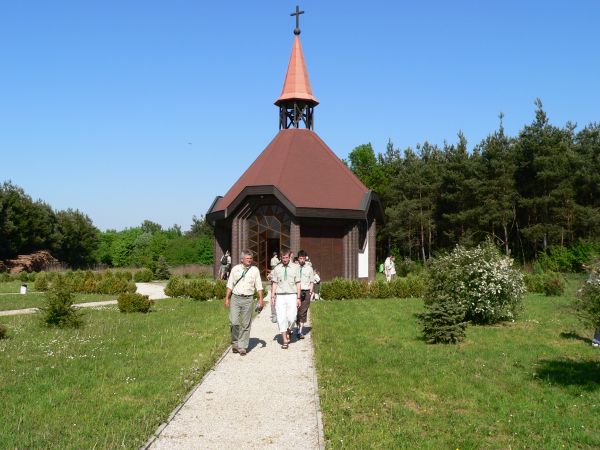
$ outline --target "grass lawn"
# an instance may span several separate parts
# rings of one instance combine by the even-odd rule
[[[18,294],[0,294],[0,311],[28,308],[35,307],[41,307],[44,303],[45,297],[43,293],[29,293],[24,295]],[[117,295],[97,294],[73,294],[73,299],[74,303],[84,303],[109,300],[116,300]]]
[[[23,283],[24,282],[18,281],[9,281],[7,282],[0,282],[0,293],[18,293],[20,292],[20,288]],[[34,283],[28,282],[25,283],[28,285],[28,290],[32,290]]]
[[[150,314],[122,314],[113,306],[99,310],[84,310],[85,325],[80,329],[50,329],[40,326],[38,316],[0,317],[0,322],[8,327],[8,339],[0,340],[0,367],[1,417],[0,448],[76,448],[80,449],[103,448],[139,448],[192,387],[213,364],[229,343],[227,313],[221,302],[196,302],[188,300],[173,299],[157,302]]]
[[[568,294],[562,297],[526,296],[524,312],[515,323],[489,327],[468,327],[466,341],[459,345],[428,345],[420,338],[420,329],[414,314],[423,311],[422,300],[367,300],[315,303],[311,309],[325,434],[328,448],[428,448],[432,449],[519,448],[600,448],[600,350],[590,347],[592,330],[583,329],[567,306],[577,283],[570,279]]]

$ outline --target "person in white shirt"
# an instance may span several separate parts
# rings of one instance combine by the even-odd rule
[[[280,262],[277,252],[273,252],[273,255],[271,259],[270,264],[271,269],[274,269]]]
[[[246,355],[249,343],[250,332],[254,299],[254,292],[256,291],[258,295],[258,305],[259,309],[263,309],[263,289],[259,271],[257,267],[252,265],[253,258],[251,253],[248,249],[241,252],[241,263],[235,266],[231,271],[227,284],[225,300],[225,307],[230,309],[229,317],[231,330],[232,348],[232,353],[238,353],[242,356]]]
[[[393,255],[389,255],[386,259],[384,263],[384,271],[386,278],[387,281],[389,282],[394,278],[396,274],[395,263],[395,258]]]
[[[298,254],[298,277],[300,281],[300,285],[301,293],[300,297],[301,303],[297,312],[297,339],[304,339],[304,335],[302,333],[303,327],[307,320],[308,311],[312,297],[314,288],[314,274],[312,266],[308,264],[306,253],[301,249]]]
[[[273,289],[271,298],[275,305],[279,330],[282,336],[282,348],[287,350],[291,336],[291,329],[296,321],[297,311],[301,303],[300,298],[300,281],[298,274],[297,266],[290,261],[290,252],[286,250],[281,253],[281,263],[274,268],[272,272]]]

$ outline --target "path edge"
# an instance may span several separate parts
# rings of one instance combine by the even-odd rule
[[[200,381],[193,387],[179,404],[175,408],[170,414],[166,421],[160,424],[152,435],[140,449],[141,450],[148,450],[152,445],[158,439],[160,435],[185,405],[191,397],[199,388],[203,384],[207,378],[216,368],[230,351],[232,346],[228,346],[220,357],[204,375]]]
[[[317,365],[316,363],[315,350],[311,335],[312,356],[314,371],[313,382],[314,396],[315,398],[316,414],[318,433],[318,444],[320,450],[325,450],[325,444],[324,431],[322,417],[322,412],[320,402]]]

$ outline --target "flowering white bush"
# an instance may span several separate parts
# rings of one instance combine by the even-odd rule
[[[513,267],[513,261],[508,257],[501,255],[492,243],[488,241],[471,250],[458,245],[451,254],[433,261],[430,267],[430,278],[424,299],[426,304],[449,301],[454,302],[464,309],[465,319],[474,323],[485,324],[514,319],[521,305],[522,299],[526,289],[522,273]]]

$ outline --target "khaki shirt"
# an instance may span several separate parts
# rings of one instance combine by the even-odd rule
[[[287,266],[280,264],[275,267],[272,272],[272,281],[277,284],[276,294],[298,294],[296,283],[300,281],[297,265],[290,262]]]
[[[314,272],[311,266],[308,266],[308,263],[305,263],[304,266],[298,264],[298,276],[300,280],[302,290],[309,290],[311,287],[311,283],[314,283]]]
[[[233,294],[246,296],[254,294],[254,290],[258,291],[263,289],[259,269],[255,266],[251,266],[246,272],[246,267],[242,264],[238,264],[232,268],[227,284],[227,288],[231,289]]]

